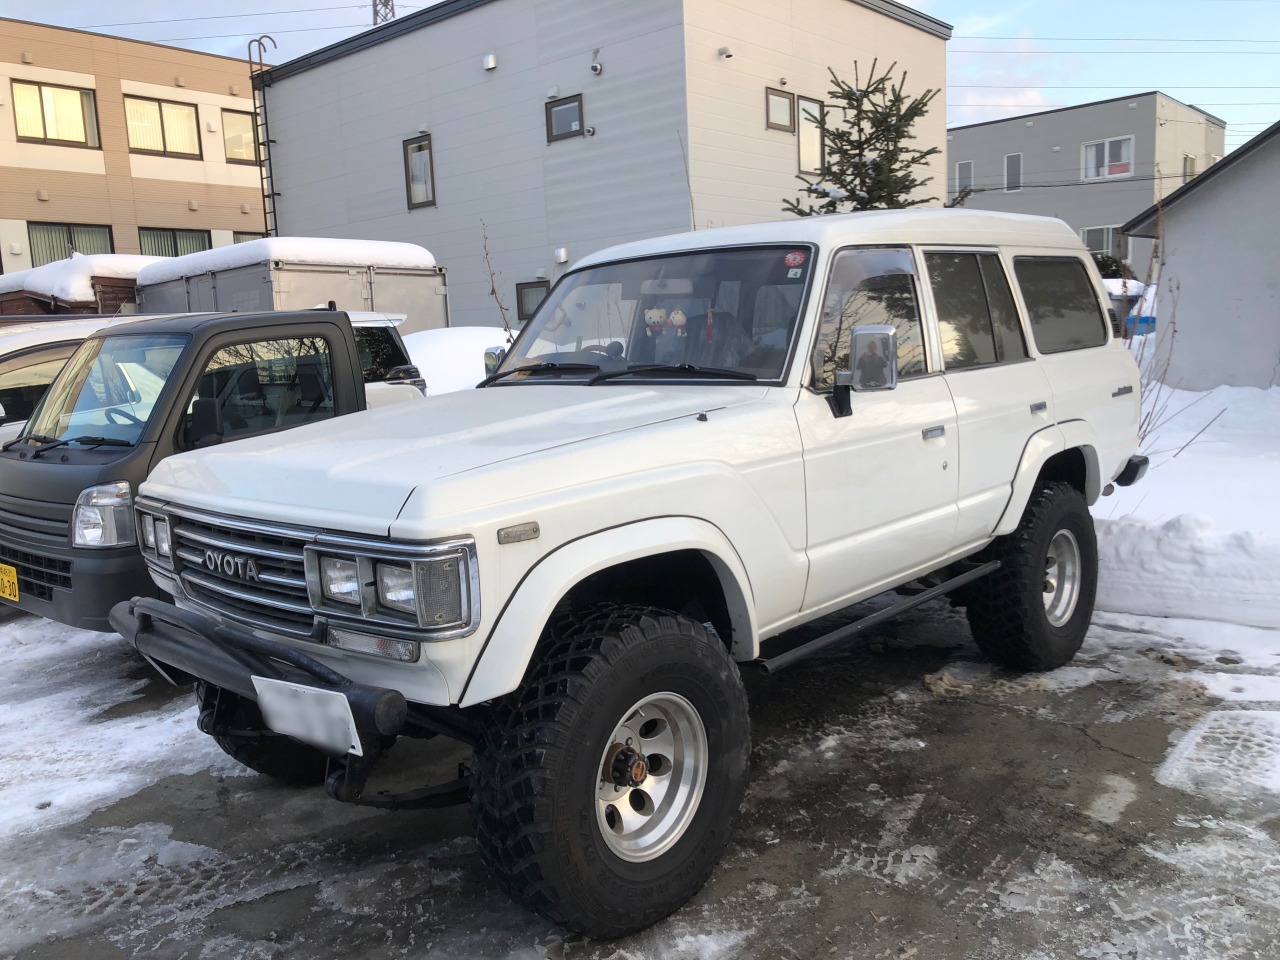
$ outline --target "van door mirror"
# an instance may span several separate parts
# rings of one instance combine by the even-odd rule
[[[897,364],[896,329],[890,325],[870,325],[854,328],[851,338],[849,375],[851,388],[856,391],[885,390],[896,388]]]
[[[217,398],[198,398],[193,401],[190,421],[187,430],[187,442],[190,447],[197,448],[220,444],[223,439],[223,430],[222,411]]]
[[[504,359],[506,354],[506,347],[494,347],[486,348],[484,352],[484,366],[486,376],[493,374]]]

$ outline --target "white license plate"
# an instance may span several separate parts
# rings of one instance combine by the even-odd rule
[[[341,693],[279,680],[253,676],[252,680],[258,695],[258,704],[269,729],[333,753],[348,753],[358,756],[364,755],[348,699]]]

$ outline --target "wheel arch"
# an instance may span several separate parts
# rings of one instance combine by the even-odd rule
[[[688,517],[664,517],[630,523],[570,541],[540,559],[515,588],[488,635],[459,698],[460,706],[472,706],[517,689],[544,628],[562,602],[587,603],[606,598],[670,607],[681,600],[683,608],[700,601],[704,619],[712,624],[736,660],[751,660],[757,653],[757,632],[752,588],[743,562],[722,530],[707,521]],[[621,589],[624,595],[610,597],[608,592]]]
[[[1098,438],[1086,421],[1068,421],[1038,432],[1028,442],[1016,475],[1009,503],[994,532],[995,536],[1006,535],[1016,529],[1037,487],[1044,483],[1059,480],[1069,483],[1083,494],[1088,504],[1093,505],[1101,495],[1101,477]]]

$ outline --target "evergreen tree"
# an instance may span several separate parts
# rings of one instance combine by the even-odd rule
[[[828,67],[834,85],[819,123],[824,150],[821,172],[815,179],[800,174],[797,178],[805,184],[800,199],[784,199],[784,211],[799,216],[878,209],[902,209],[932,202],[937,198],[912,196],[934,178],[917,176],[923,164],[942,151],[937,146],[921,149],[912,146],[914,124],[925,115],[938,90],[928,89],[914,98],[904,92],[907,74],[894,78],[895,63],[879,73],[874,60],[866,80],[861,79],[855,61],[853,84],[843,81]],[[838,122],[831,122],[838,111]]]

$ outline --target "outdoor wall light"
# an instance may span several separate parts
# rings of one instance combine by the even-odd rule
[[[718,56],[724,59],[729,59],[733,57],[733,53],[730,47],[726,46],[722,46],[717,49]]]
[[[496,54],[492,53],[489,53],[483,56],[482,64],[484,71],[490,71],[496,69],[498,62]]]

